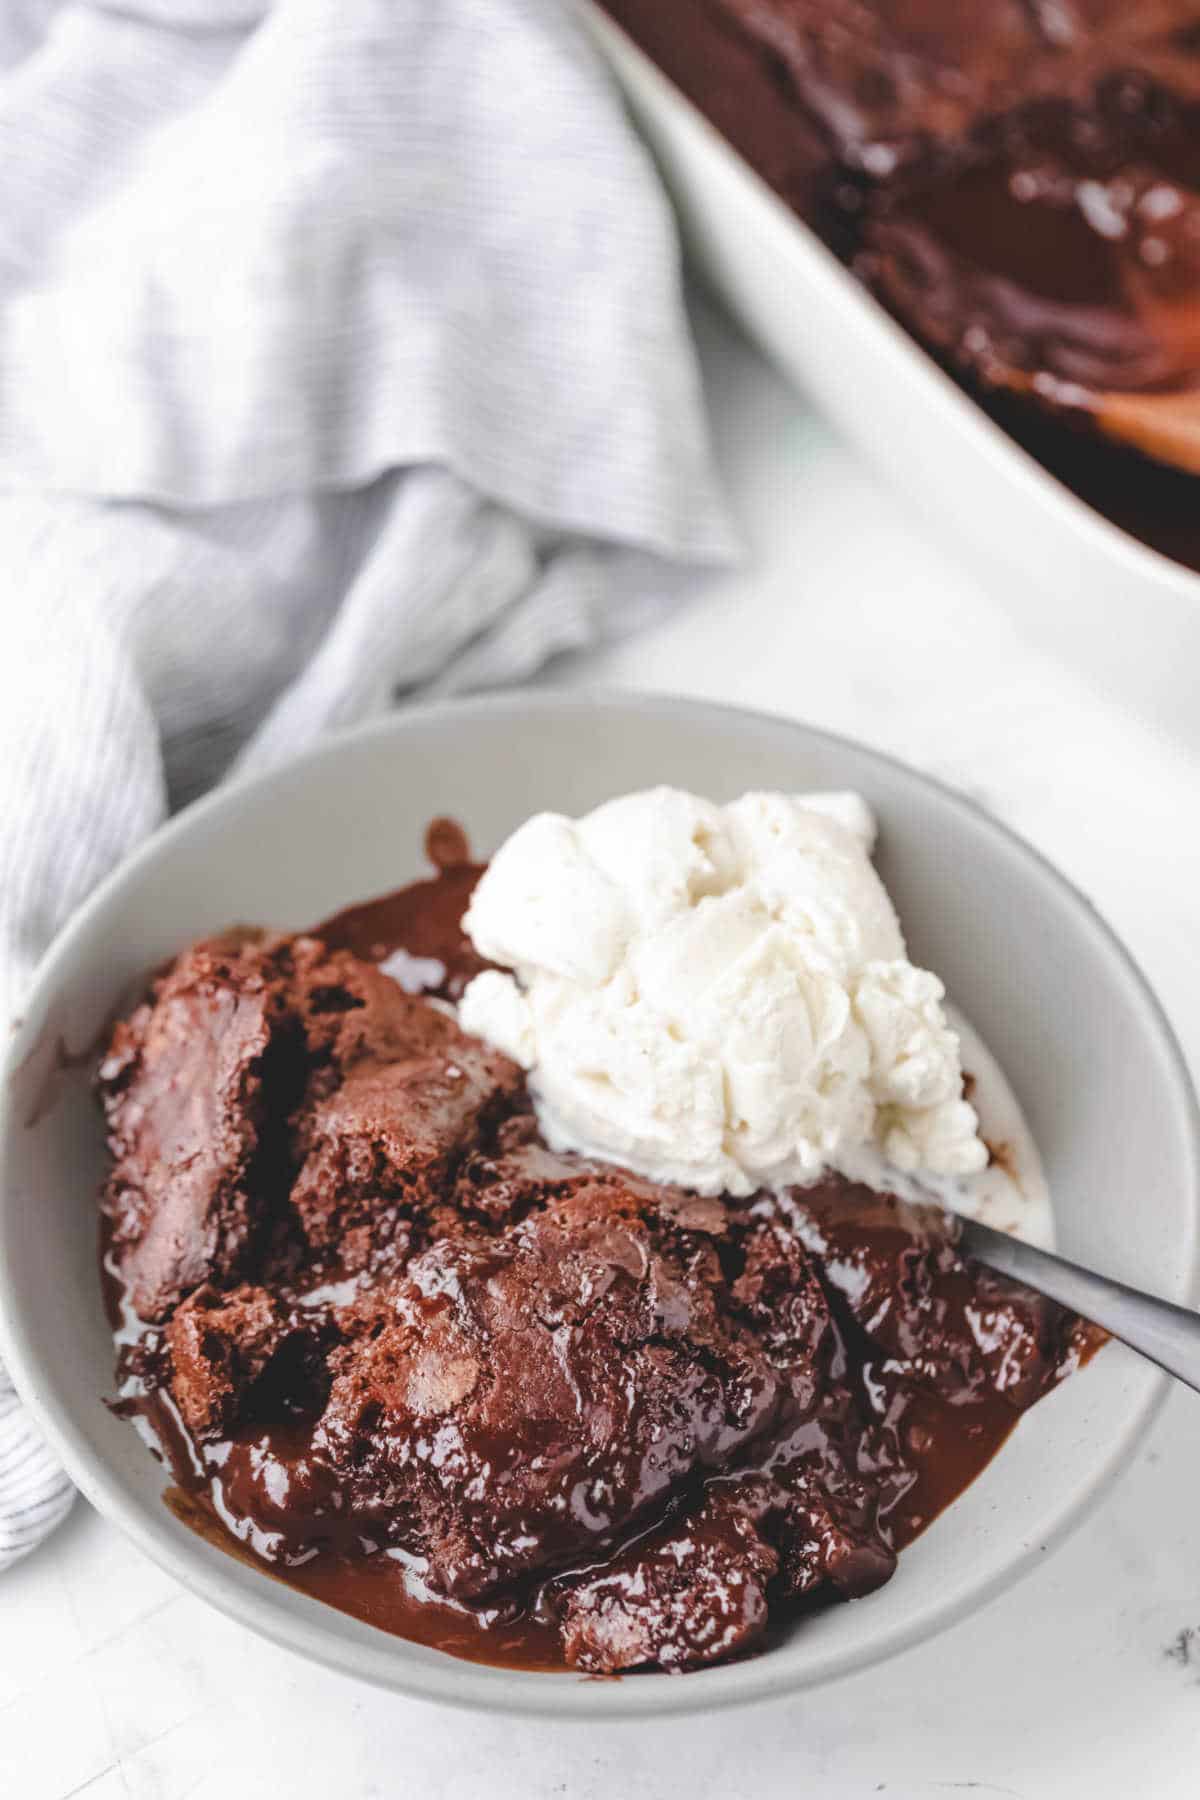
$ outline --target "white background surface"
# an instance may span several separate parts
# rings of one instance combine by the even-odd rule
[[[451,1713],[372,1691],[259,1641],[181,1590],[82,1504],[52,1543],[0,1581],[0,1795],[6,1800],[272,1800],[440,1800],[485,1794],[492,1800],[724,1800],[728,1796],[950,1800],[956,1794],[1042,1800],[1192,1800],[1200,1790],[1200,1397],[1179,1390],[1119,1489],[1047,1565],[973,1620],[882,1668],[786,1703],[660,1724],[551,1726]],[[992,570],[967,567],[908,513],[724,327],[704,317],[703,343],[720,452],[750,547],[744,568],[712,580],[691,606],[649,637],[555,673],[553,679],[655,688],[720,698],[796,716],[885,747],[963,788],[1039,845],[1087,891],[1127,940],[1162,995],[1195,1069],[1200,1067],[1200,706],[1183,708],[1200,675],[1200,601],[1190,644],[1136,608],[1094,617],[1086,593],[1041,594]],[[1158,730],[1155,713],[1197,715],[1191,742]]]

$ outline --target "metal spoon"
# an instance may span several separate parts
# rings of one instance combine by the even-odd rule
[[[959,1250],[981,1263],[1040,1292],[1097,1325],[1192,1388],[1200,1391],[1200,1313],[1152,1296],[972,1220],[961,1219],[957,1236]]]

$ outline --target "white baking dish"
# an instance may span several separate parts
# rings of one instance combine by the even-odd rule
[[[1125,699],[1149,700],[1160,717],[1195,732],[1194,670],[1200,665],[1200,576],[1146,547],[1101,517],[1052,477],[983,413],[898,325],[618,26],[590,0],[578,0],[582,19],[614,71],[673,197],[690,257],[750,336],[925,513],[967,545],[972,554],[1021,577],[1013,599],[1024,604],[1026,620],[1062,647],[1078,640],[1090,671],[1110,680]]]

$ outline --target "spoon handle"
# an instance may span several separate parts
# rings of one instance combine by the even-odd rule
[[[1200,1313],[1149,1295],[975,1221],[962,1219],[958,1248],[977,1261],[1040,1292],[1097,1325],[1192,1388],[1200,1391]]]

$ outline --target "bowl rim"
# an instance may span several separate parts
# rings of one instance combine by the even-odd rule
[[[1171,1378],[1158,1370],[1148,1374],[1143,1395],[1088,1486],[1064,1503],[1039,1540],[1018,1547],[1005,1566],[967,1596],[948,1599],[912,1622],[899,1621],[867,1646],[830,1651],[822,1667],[798,1682],[771,1652],[671,1679],[661,1675],[564,1682],[528,1671],[502,1670],[443,1655],[427,1663],[393,1654],[398,1640],[379,1632],[380,1644],[361,1644],[327,1628],[319,1617],[261,1604],[271,1581],[242,1585],[240,1563],[205,1545],[214,1562],[193,1551],[164,1506],[155,1513],[127,1495],[102,1458],[94,1455],[69,1403],[44,1371],[23,1327],[21,1299],[0,1257],[0,1355],[32,1417],[85,1499],[185,1588],[276,1644],[344,1674],[409,1696],[464,1708],[516,1716],[592,1720],[674,1715],[767,1701],[867,1669],[936,1634],[1009,1588],[1082,1522],[1127,1468],[1167,1397]],[[1129,981],[1161,1047],[1186,1127],[1186,1174],[1194,1229],[1186,1295],[1194,1300],[1200,1287],[1200,1106],[1181,1045],[1160,1001],[1129,951],[1089,898],[1037,848],[953,786],[870,744],[779,714],[669,694],[599,688],[503,691],[419,704],[326,736],[274,770],[211,790],[157,830],[99,884],[45,952],[26,991],[25,1014],[41,1015],[93,923],[146,868],[170,854],[178,841],[243,797],[259,796],[276,782],[301,780],[305,769],[359,741],[403,736],[412,726],[453,717],[484,719],[531,712],[575,716],[588,712],[719,722],[800,737],[859,756],[935,792],[940,801],[995,836],[1059,890],[1078,921]],[[19,1031],[0,1068],[0,1155],[20,1123],[12,1101],[11,1078],[27,1053]],[[1112,1345],[1105,1355],[1131,1353]]]

